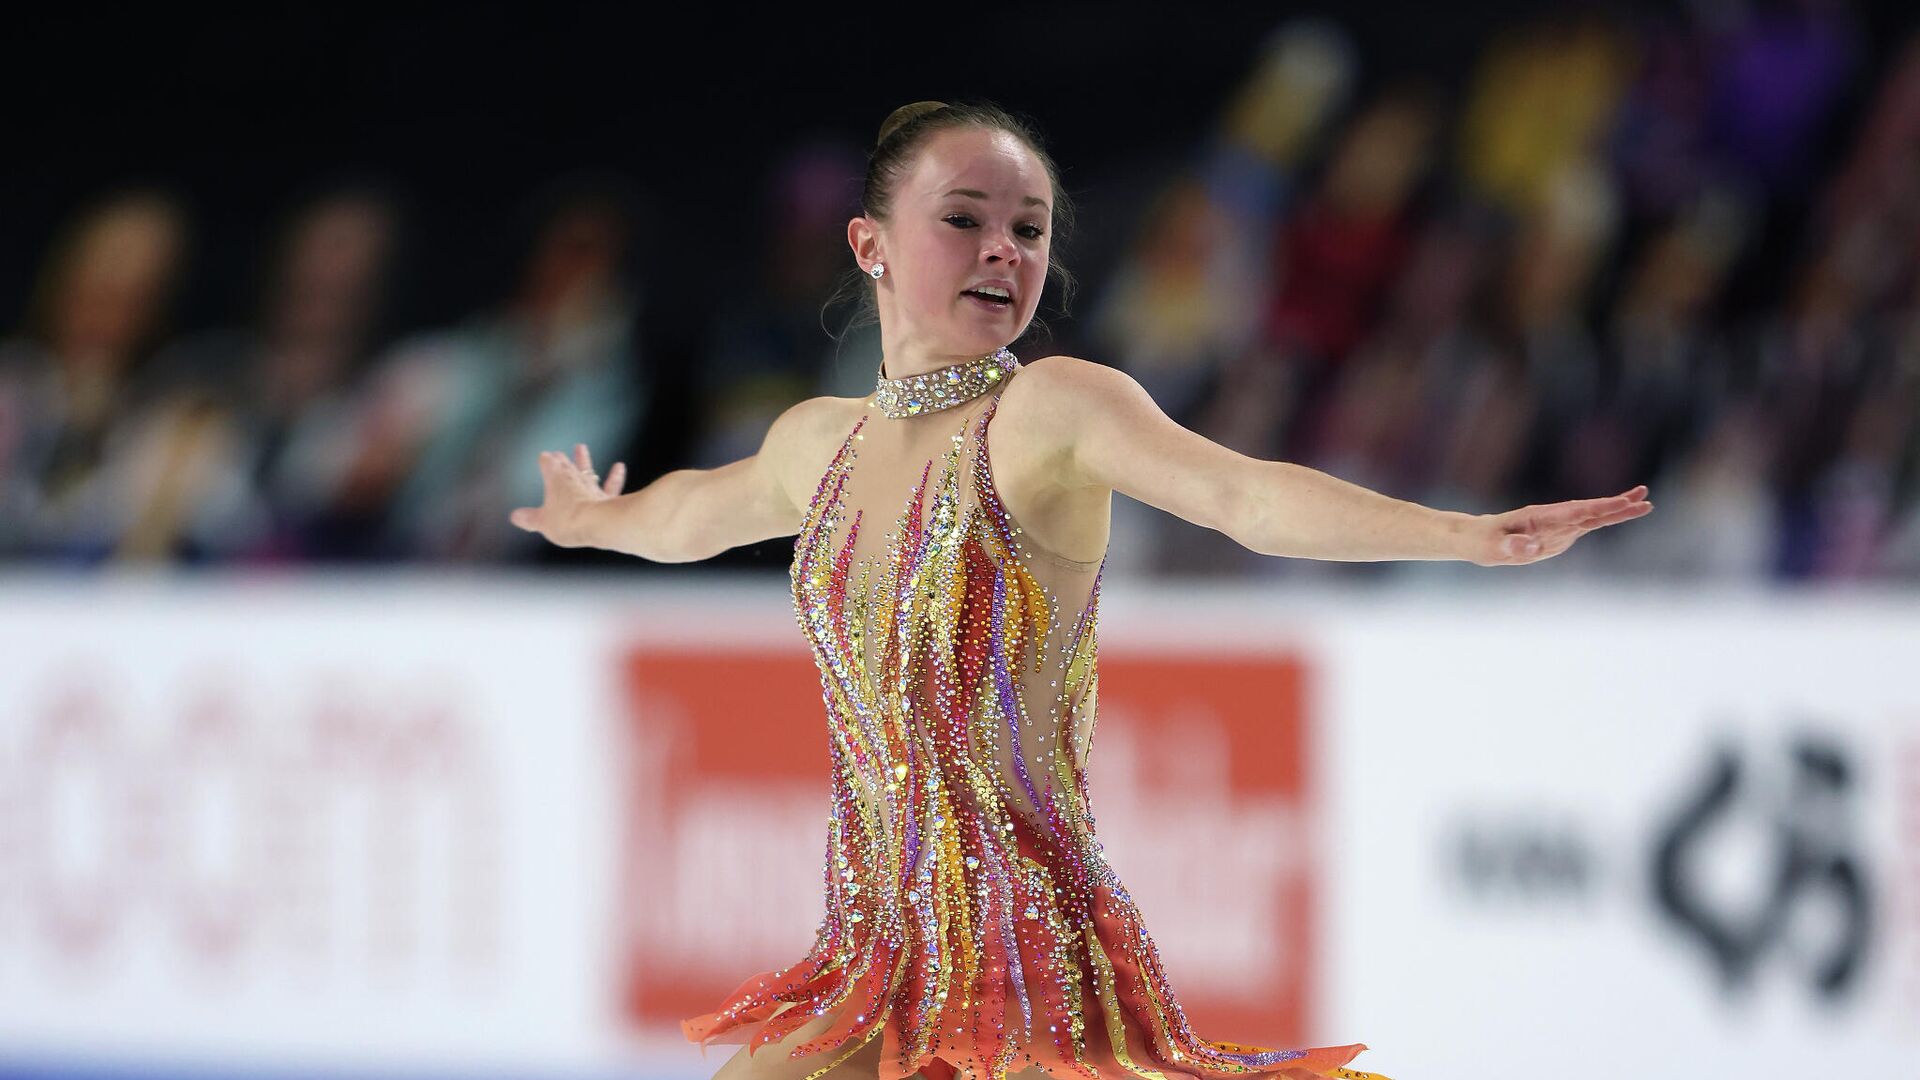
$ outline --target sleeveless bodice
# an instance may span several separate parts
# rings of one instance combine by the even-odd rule
[[[790,575],[797,618],[813,649],[833,716],[833,750],[847,779],[848,812],[860,814],[884,837],[906,826],[892,811],[951,799],[1005,831],[1001,807],[1036,828],[1091,833],[1081,796],[1096,704],[1095,628],[1100,562],[1070,560],[1036,544],[1006,510],[993,481],[987,441],[998,390],[979,407],[899,421],[868,411],[845,437],[798,535]],[[906,773],[926,783],[954,785],[943,794],[904,783]]]
[[[1052,1075],[1094,1077],[1369,1076],[1339,1068],[1364,1045],[1280,1051],[1202,1040],[1190,1031],[1133,902],[1106,862],[1096,835],[1086,781],[1097,702],[1096,621],[1103,561],[1073,561],[1038,544],[1008,512],[995,485],[989,435],[1009,379],[975,402],[898,420],[869,407],[846,433],[804,516],[789,574],[796,617],[816,659],[827,717],[833,799],[824,869],[825,913],[812,951],[796,965],[750,978],[715,1012],[682,1024],[696,1042],[751,1025],[751,1046],[778,1040],[816,1016],[834,1014],[834,1024],[794,1053],[823,1053],[818,1077],[874,1037],[884,1037],[880,1077],[1001,1077],[1033,1062]]]

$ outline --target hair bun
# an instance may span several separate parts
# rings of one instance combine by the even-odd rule
[[[884,143],[904,126],[921,117],[936,111],[950,107],[945,102],[928,100],[913,103],[899,107],[892,112],[881,125],[875,146]]]

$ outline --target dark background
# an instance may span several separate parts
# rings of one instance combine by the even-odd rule
[[[752,269],[763,233],[767,169],[787,149],[827,135],[865,147],[893,107],[923,98],[991,100],[1036,121],[1081,208],[1080,230],[1055,252],[1094,293],[1149,196],[1195,154],[1219,108],[1251,70],[1266,35],[1291,15],[1323,13],[1348,32],[1359,60],[1358,101],[1388,83],[1415,82],[1455,101],[1491,36],[1569,6],[1486,2],[1448,5],[964,5],[833,9],[620,5],[220,8],[67,6],[13,18],[0,67],[11,131],[0,211],[0,327],[20,322],[41,254],[63,219],[105,191],[153,183],[183,197],[194,224],[183,288],[172,308],[171,330],[184,334],[246,316],[267,250],[261,238],[300,195],[352,177],[385,183],[403,207],[400,255],[382,317],[388,334],[454,322],[504,296],[527,248],[543,194],[558,176],[615,175],[634,186],[641,208],[635,271],[657,313],[643,328],[662,391],[635,474],[675,467],[687,439],[686,368],[699,362],[702,334]],[[1849,4],[1868,55],[1819,142],[1835,152],[1849,143],[1864,99],[1914,20],[1908,3]],[[1800,220],[1771,218],[1723,302],[1731,314],[1776,300]],[[1587,4],[1626,22],[1696,17],[1714,5]],[[733,554],[756,565],[783,562],[784,543]],[[1041,306],[1058,323],[1058,296]]]
[[[725,291],[728,260],[755,245],[757,193],[778,150],[824,133],[868,144],[890,110],[915,99],[988,98],[1036,120],[1084,211],[1078,239],[1064,253],[1089,284],[1096,283],[1103,207],[1122,214],[1138,191],[1190,154],[1217,108],[1249,71],[1264,37],[1289,14],[1321,13],[1339,21],[1362,57],[1359,98],[1383,80],[1424,80],[1455,94],[1493,32],[1566,5],[1483,2],[1466,4],[1216,5],[955,6],[906,12],[879,7],[828,16],[790,9],[551,5],[517,7],[90,8],[35,12],[7,34],[4,81],[14,130],[0,222],[0,325],[18,320],[38,254],[63,216],[99,192],[136,182],[162,183],[187,198],[196,220],[194,263],[225,266],[259,258],[258,236],[296,194],[345,175],[386,177],[407,198],[408,245],[395,319],[420,324],[447,322],[500,292],[526,234],[526,204],[552,176],[578,170],[615,170],[640,183],[653,208],[645,269],[650,284],[692,315]],[[175,312],[184,329],[218,320],[245,301],[243,275],[192,274]],[[1912,25],[1910,4],[1853,5],[1875,51],[1897,43],[1896,29]],[[1671,5],[1587,5],[1627,17],[1671,15]]]

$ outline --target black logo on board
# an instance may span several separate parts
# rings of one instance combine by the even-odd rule
[[[1838,999],[1858,982],[1873,927],[1871,899],[1853,831],[1855,783],[1843,750],[1831,740],[1803,736],[1790,743],[1780,767],[1783,784],[1756,784],[1750,764],[1734,749],[1722,746],[1689,796],[1659,832],[1652,866],[1656,907],[1699,945],[1729,992],[1742,992],[1754,983],[1762,964],[1783,965],[1797,973],[1821,999]],[[1771,840],[1769,856],[1755,869],[1761,875],[1758,901],[1741,906],[1706,896],[1698,862],[1727,838],[1727,827],[1752,814],[1760,817]],[[1831,928],[1808,934],[1808,925]]]

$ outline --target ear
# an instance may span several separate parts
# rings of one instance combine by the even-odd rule
[[[859,267],[864,270],[871,267],[875,262],[884,261],[884,254],[881,250],[876,225],[870,218],[863,215],[852,218],[848,224],[847,236],[850,248]]]

